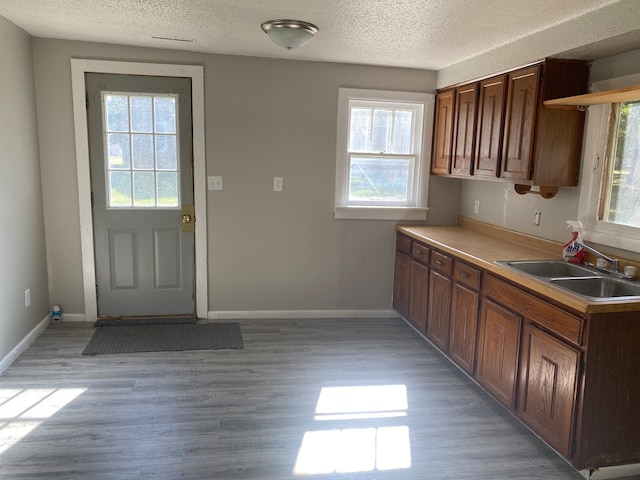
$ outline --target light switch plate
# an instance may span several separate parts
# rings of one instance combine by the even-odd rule
[[[281,177],[274,177],[274,181],[273,190],[279,192],[283,190],[283,178]]]
[[[223,183],[222,176],[208,176],[207,181],[208,179],[208,190],[223,190]]]

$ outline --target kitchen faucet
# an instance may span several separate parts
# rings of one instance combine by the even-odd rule
[[[613,273],[619,273],[619,260],[610,257],[583,243],[573,240],[572,242],[572,246],[579,246],[592,253],[600,258],[602,258],[611,264],[611,270],[604,269],[603,267],[598,267],[596,263],[596,268],[603,271]]]

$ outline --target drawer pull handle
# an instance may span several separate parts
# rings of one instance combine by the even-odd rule
[[[439,260],[435,260],[435,262],[436,264],[441,266],[444,265],[443,261]]]
[[[422,251],[418,249],[416,249],[415,253],[418,255],[422,254]]]
[[[469,273],[468,273],[465,271],[461,271],[460,274],[460,276],[464,278],[468,278],[470,277]]]

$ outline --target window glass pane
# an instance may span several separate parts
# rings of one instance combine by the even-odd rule
[[[178,200],[178,176],[176,172],[158,172],[157,177],[158,205],[161,206],[176,207],[179,205]]]
[[[133,172],[133,178],[134,206],[155,206],[155,191],[154,172]]]
[[[125,132],[129,131],[129,109],[128,96],[124,95],[105,95],[105,105],[106,131],[111,132]]]
[[[411,149],[412,145],[413,117],[413,111],[399,111],[401,110],[395,112],[393,135],[393,142],[392,153],[401,154],[406,154],[413,153]]]
[[[132,153],[133,169],[153,170],[154,166],[154,156],[153,135],[148,135],[134,134],[132,137]]]
[[[618,224],[636,227],[640,227],[640,101],[621,102],[618,119],[618,123],[615,137],[608,140],[615,143],[612,157],[610,161],[610,180],[608,200],[605,210],[605,221]]]
[[[131,99],[131,132],[146,132],[150,133],[154,130],[152,129],[153,123],[152,102],[150,97],[132,96]]]
[[[173,135],[156,135],[156,168],[160,170],[177,170],[177,158],[176,137]]]
[[[371,128],[372,109],[366,108],[351,108],[351,116],[349,138],[349,152],[368,152],[369,148]]]
[[[372,141],[370,152],[383,153],[391,153],[390,142],[392,128],[393,112],[390,110],[383,110],[375,109],[373,116]]]
[[[108,164],[108,169],[130,169],[130,154],[129,135],[125,134],[107,134]]]
[[[159,133],[176,133],[176,105],[174,97],[157,97],[154,99],[155,107],[155,131]]]
[[[131,172],[123,172],[115,171],[109,173],[109,202],[110,206],[120,207],[123,206],[132,206],[131,185]]]
[[[413,166],[413,158],[407,158],[361,157],[352,156],[350,163],[349,188],[349,201],[365,201],[408,202],[409,186],[411,182]]]

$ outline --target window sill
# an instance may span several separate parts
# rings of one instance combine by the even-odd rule
[[[427,216],[428,207],[388,207],[366,206],[336,206],[334,210],[334,219],[351,219],[374,220],[410,220],[425,221]]]
[[[640,253],[640,240],[636,238],[632,238],[619,233],[613,233],[589,230],[585,230],[583,234],[584,240],[600,245],[624,250],[636,253]]]

